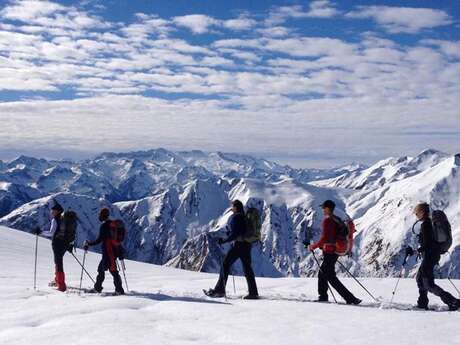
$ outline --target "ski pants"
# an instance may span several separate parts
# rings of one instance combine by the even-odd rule
[[[63,263],[63,258],[68,248],[67,244],[61,241],[57,240],[53,240],[52,243],[52,248],[54,256],[54,260],[56,271],[57,272],[64,272]]]
[[[353,302],[356,298],[340,281],[336,276],[335,265],[338,259],[338,254],[330,254],[324,253],[323,255],[324,257],[320,269],[318,276],[318,291],[320,299],[328,299],[328,283],[338,292],[347,303]]]
[[[232,247],[226,255],[224,259],[219,278],[214,290],[220,292],[225,292],[225,288],[228,278],[230,271],[231,266],[239,259],[241,260],[250,295],[258,295],[258,292],[254,273],[252,267],[251,258],[251,254],[252,244],[246,242],[242,242],[236,241]]]
[[[426,253],[428,254],[424,254],[422,261],[416,276],[416,279],[419,291],[418,305],[421,307],[427,307],[429,301],[428,296],[428,292],[432,293],[437,296],[440,297],[443,302],[448,305],[452,303],[456,300],[452,295],[435,284],[434,273],[434,268],[440,260],[440,254]]]
[[[114,264],[111,260],[108,255],[103,254],[102,259],[99,264],[98,269],[98,273],[94,287],[95,290],[99,292],[102,291],[103,287],[102,285],[105,279],[105,271],[109,270],[113,278],[113,282],[115,287],[115,292],[124,292],[122,285],[122,281],[118,271],[116,268],[116,262],[115,265],[115,270],[113,267]]]

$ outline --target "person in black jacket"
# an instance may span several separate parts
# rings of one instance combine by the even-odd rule
[[[417,274],[416,279],[419,291],[419,297],[417,303],[417,307],[423,309],[428,309],[428,291],[440,297],[443,302],[448,305],[449,310],[457,310],[460,306],[460,301],[437,285],[435,284],[434,275],[434,268],[439,262],[441,253],[434,238],[432,222],[429,215],[430,211],[430,206],[426,203],[421,203],[415,207],[414,212],[418,220],[422,222],[419,238],[420,248],[419,246],[418,251],[422,256],[422,261]]]
[[[93,241],[85,241],[84,246],[84,250],[88,250],[89,246],[92,246],[102,244],[102,258],[98,267],[98,273],[94,287],[94,292],[101,292],[103,289],[102,285],[105,278],[105,271],[109,270],[109,271],[113,277],[113,281],[115,288],[115,293],[119,295],[124,295],[124,290],[122,286],[122,282],[117,268],[116,259],[122,254],[118,251],[122,249],[118,246],[114,246],[112,241],[110,224],[111,224],[109,208],[102,208],[99,213],[99,219],[102,223],[100,227],[99,235],[97,239]]]
[[[214,289],[209,289],[206,294],[211,297],[225,297],[225,289],[231,266],[239,259],[241,260],[248,286],[249,294],[243,298],[246,299],[258,299],[259,296],[254,273],[252,268],[251,255],[252,244],[243,240],[247,230],[246,219],[243,204],[238,200],[232,201],[232,210],[233,214],[228,221],[228,227],[230,231],[230,235],[226,240],[219,238],[218,243],[221,244],[234,241],[233,245],[225,257],[223,263],[218,281]]]

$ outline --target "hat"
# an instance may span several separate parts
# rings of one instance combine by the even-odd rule
[[[320,207],[324,209],[325,208],[330,208],[328,209],[334,210],[336,206],[336,204],[331,200],[327,200],[323,202],[320,206]]]
[[[65,210],[63,208],[59,203],[55,202],[54,206],[51,207],[51,210],[54,210],[60,213],[61,213]]]

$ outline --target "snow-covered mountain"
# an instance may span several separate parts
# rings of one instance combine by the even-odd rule
[[[86,238],[96,236],[98,230],[97,211],[102,205],[110,207],[115,217],[123,218],[129,230],[126,242],[128,257],[135,260],[200,271],[215,272],[220,269],[222,253],[228,249],[217,246],[217,237],[226,235],[225,225],[229,216],[228,207],[231,200],[238,199],[259,209],[262,216],[262,243],[253,248],[253,261],[256,274],[260,276],[310,276],[316,273],[315,263],[302,244],[305,239],[315,240],[319,236],[322,213],[319,206],[326,198],[337,201],[339,215],[354,217],[358,229],[353,259],[340,259],[357,274],[367,276],[398,275],[405,246],[415,241],[410,229],[413,222],[412,207],[421,200],[429,201],[434,208],[444,209],[453,224],[454,243],[450,256],[442,257],[441,272],[460,277],[460,182],[459,177],[460,155],[453,156],[434,150],[426,150],[414,157],[388,158],[368,167],[356,164],[328,170],[297,169],[245,155],[196,151],[178,152],[159,149],[129,153],[105,153],[93,159],[80,162],[54,161],[24,157],[0,164],[0,223],[29,232],[37,226],[47,227],[49,223],[49,211],[53,198],[78,212],[81,220],[78,245]],[[416,262],[410,261],[409,265],[413,274]],[[241,273],[241,267],[237,266],[234,272]]]

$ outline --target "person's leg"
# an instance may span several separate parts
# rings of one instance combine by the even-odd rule
[[[417,307],[424,309],[428,308],[429,299],[428,298],[428,290],[427,267],[427,263],[425,259],[426,258],[423,258],[420,266],[416,276],[416,280],[419,292],[419,296],[417,302]]]
[[[124,290],[122,285],[122,281],[118,271],[117,270],[115,271],[110,271],[110,272],[113,277],[113,282],[115,287],[115,291],[119,294],[124,294]]]
[[[434,257],[427,258],[425,268],[425,274],[423,282],[425,289],[437,296],[440,297],[443,302],[449,306],[450,306],[454,303],[457,303],[457,299],[452,295],[448,292],[444,290],[439,286],[435,284],[434,273],[434,268],[439,260],[439,256],[432,256]]]
[[[238,248],[234,245],[225,256],[221,270],[218,282],[217,282],[215,287],[214,290],[215,291],[219,293],[224,293],[230,269],[230,268],[238,258],[239,257]]]
[[[329,255],[325,254],[323,256],[323,261],[319,269],[318,276],[318,290],[319,300],[322,301],[327,301],[328,299],[328,278],[329,272],[331,268],[331,259]]]
[[[101,292],[103,288],[103,286],[102,285],[105,279],[105,272],[107,269],[107,265],[104,255],[98,266],[98,273],[96,278],[96,282],[94,286],[94,288],[97,292]]]
[[[66,291],[65,277],[63,265],[63,258],[66,251],[66,248],[64,244],[56,241],[53,245],[53,249],[55,265],[56,269],[56,275],[55,279],[57,284],[58,290],[62,291]]]
[[[249,243],[242,243],[240,246],[240,258],[242,262],[244,273],[247,281],[249,293],[250,296],[258,296],[258,291],[255,278],[255,275],[252,268],[252,260],[251,255],[252,245]]]
[[[336,276],[335,267],[338,257],[335,253],[330,255],[326,255],[329,257],[328,265],[326,273],[328,282],[342,297],[347,303],[353,303],[357,301],[357,299],[340,281]]]

